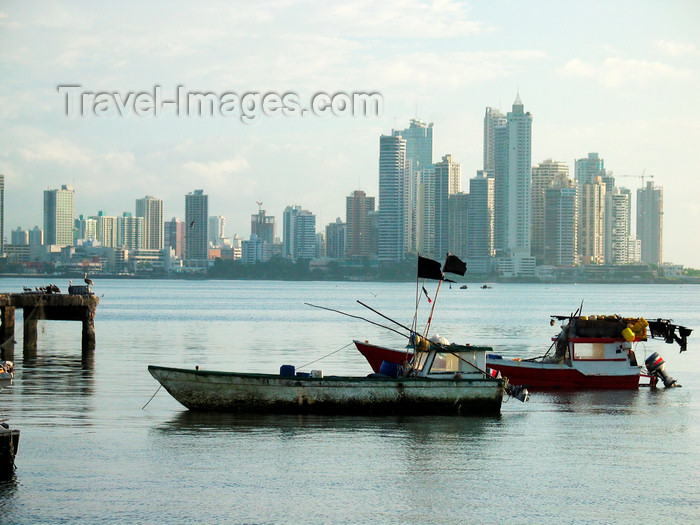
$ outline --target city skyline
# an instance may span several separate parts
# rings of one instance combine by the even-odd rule
[[[135,197],[153,194],[164,201],[163,217],[185,216],[181,196],[194,188],[206,188],[212,213],[226,217],[230,233],[244,234],[257,200],[278,216],[287,204],[297,202],[316,213],[321,226],[344,216],[345,197],[356,188],[377,196],[378,136],[402,128],[412,117],[434,123],[434,162],[447,153],[462,165],[462,187],[483,165],[483,107],[493,107],[505,114],[518,91],[532,115],[532,166],[551,157],[573,168],[575,160],[597,151],[620,184],[636,193],[645,174],[664,187],[664,260],[700,268],[700,248],[686,242],[687,225],[700,220],[700,206],[692,196],[700,193],[700,180],[692,174],[700,160],[696,145],[700,140],[693,85],[700,74],[700,51],[695,33],[699,7],[685,3],[639,3],[633,11],[625,4],[599,3],[561,6],[546,2],[508,5],[413,2],[375,6],[371,18],[360,1],[324,8],[295,4],[266,4],[265,18],[221,3],[206,23],[186,4],[153,5],[126,4],[132,23],[123,22],[122,5],[87,13],[78,4],[14,5],[0,8],[0,45],[5,52],[0,62],[5,78],[0,96],[4,125],[0,133],[0,173],[5,175],[5,237],[18,226],[42,225],[42,209],[35,193],[69,184],[76,188],[76,210],[91,214],[103,209],[116,216],[132,208]],[[147,91],[157,84],[170,94],[178,84],[206,91],[294,91],[304,94],[360,90],[381,92],[385,105],[383,117],[265,118],[248,125],[221,118],[136,117],[70,119],[63,114],[63,99],[55,89],[61,84],[78,83],[89,91]],[[160,22],[155,29],[150,21],[157,12]],[[240,53],[240,38],[244,38],[246,53]],[[187,45],[178,44],[186,33]]]

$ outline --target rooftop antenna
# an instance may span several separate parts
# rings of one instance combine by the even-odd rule
[[[256,201],[257,206],[258,204],[259,210],[259,214],[262,210],[261,208],[263,203],[262,201]]]

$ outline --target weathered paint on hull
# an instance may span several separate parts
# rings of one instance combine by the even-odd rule
[[[355,413],[372,414],[441,414],[452,415],[499,414],[504,392],[504,381],[486,378],[452,379],[409,378],[402,379],[358,377],[288,378],[275,375],[191,370],[149,366],[149,372],[178,401],[190,410],[289,413],[314,413],[337,414]]]

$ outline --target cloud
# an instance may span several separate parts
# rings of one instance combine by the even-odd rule
[[[642,83],[651,83],[659,81],[665,82],[688,79],[694,75],[690,70],[675,67],[661,62],[655,61],[609,57],[598,63],[586,62],[577,58],[569,60],[559,71],[565,76],[576,78],[593,78],[606,88],[615,88],[625,85],[632,85]]]
[[[696,56],[700,55],[700,51],[694,44],[686,42],[675,42],[664,40],[656,40],[653,45],[658,51],[671,56]]]

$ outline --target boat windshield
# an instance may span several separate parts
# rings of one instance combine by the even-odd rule
[[[431,373],[445,373],[443,372],[452,373],[458,372],[462,369],[461,364],[463,362],[455,353],[445,352],[437,352],[431,369]]]

